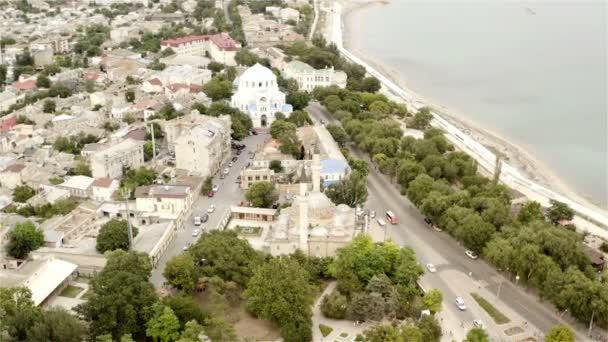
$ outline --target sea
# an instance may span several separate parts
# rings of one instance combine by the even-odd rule
[[[434,103],[445,107],[523,148],[560,178],[569,188],[603,208],[608,208],[608,112],[607,1],[566,0],[562,1],[544,0],[513,1],[487,0],[478,1],[390,0],[385,4],[369,6],[354,13],[354,22],[360,25],[351,39],[357,50],[396,72],[405,86]]]

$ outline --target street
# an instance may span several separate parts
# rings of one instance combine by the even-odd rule
[[[242,193],[236,180],[241,170],[251,161],[249,151],[255,151],[258,145],[263,143],[265,138],[269,135],[261,133],[258,135],[252,135],[245,138],[241,143],[245,144],[245,148],[240,155],[232,154],[239,158],[230,169],[230,173],[222,181],[219,176],[222,170],[228,167],[228,161],[215,176],[213,184],[219,186],[219,190],[211,199],[205,194],[201,194],[199,198],[194,203],[192,207],[192,216],[188,218],[185,225],[185,229],[179,230],[175,238],[164,253],[159,261],[158,267],[153,270],[151,280],[155,287],[161,287],[165,281],[162,274],[166,264],[171,258],[183,252],[183,248],[188,243],[193,243],[202,236],[192,237],[192,231],[197,228],[203,233],[210,229],[215,229],[221,219],[228,211],[231,205],[237,205],[242,199]],[[216,206],[215,211],[209,214],[209,220],[197,227],[193,225],[193,216],[197,215],[202,216],[207,210],[212,203]]]
[[[586,339],[580,333],[581,327],[559,318],[552,307],[539,302],[537,297],[528,293],[506,279],[484,260],[472,260],[464,254],[465,248],[445,232],[437,232],[424,223],[424,218],[409,200],[399,192],[399,185],[393,184],[383,174],[373,169],[373,165],[365,153],[354,148],[350,150],[356,157],[368,161],[371,168],[368,178],[369,195],[366,208],[376,211],[378,217],[383,217],[386,210],[392,210],[400,220],[397,226],[388,225],[387,237],[393,239],[397,244],[410,246],[414,249],[421,264],[433,263],[437,269],[436,273],[425,273],[420,282],[426,289],[437,288],[443,292],[445,315],[456,318],[458,331],[453,331],[455,338],[460,339],[462,332],[461,322],[468,331],[472,326],[473,320],[480,319],[484,322],[491,337],[507,338],[502,332],[508,325],[497,327],[492,320],[468,293],[484,291],[492,296],[483,296],[511,319],[511,321],[527,328],[527,335],[532,336],[539,330],[545,334],[552,327],[559,324],[568,324],[579,329],[577,339]],[[326,123],[339,123],[319,103],[311,103],[307,109],[316,123],[323,119]],[[455,306],[454,301],[456,297],[462,297],[468,307],[467,311],[461,312]],[[496,299],[496,293],[501,282],[500,300]],[[509,312],[522,318],[518,321],[518,317],[513,317]],[[444,331],[444,335],[450,331]]]

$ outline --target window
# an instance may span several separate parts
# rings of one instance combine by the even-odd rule
[[[260,176],[255,176],[255,180],[258,181],[256,180],[260,180]]]

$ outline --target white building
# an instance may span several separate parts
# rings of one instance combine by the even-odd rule
[[[91,187],[92,193],[92,198],[95,200],[100,202],[111,201],[114,193],[118,190],[119,186],[119,181],[114,179],[106,178],[101,178],[95,180]]]
[[[161,51],[170,48],[178,55],[193,55],[204,56],[207,52],[214,61],[231,66],[237,65],[234,59],[237,49],[242,46],[225,33],[220,33],[213,35],[194,35],[161,41]]]
[[[176,167],[196,173],[203,177],[212,175],[219,171],[224,163],[227,162],[231,155],[231,121],[230,116],[226,115],[218,118],[210,117],[205,121],[192,127],[188,133],[180,135],[175,142]]]
[[[309,65],[300,61],[291,61],[285,65],[283,72],[284,78],[292,78],[296,80],[300,90],[311,92],[316,87],[323,87],[335,85],[341,88],[346,88],[347,76],[345,72],[341,71],[336,71],[332,68],[319,69],[315,69]]]
[[[0,112],[8,110],[10,106],[14,105],[15,104],[21,99],[25,96],[24,95],[18,96],[16,94],[9,90],[4,90],[6,91],[0,93]]]
[[[136,27],[128,26],[125,26],[112,29],[110,33],[110,36],[112,43],[117,44],[127,41],[132,38],[135,38],[139,36],[139,29]]]
[[[155,186],[145,186],[136,188],[135,193],[137,211],[152,213],[159,218],[175,219],[190,212],[193,201],[193,194],[191,188],[188,186],[161,185]]]
[[[183,84],[190,85],[192,84],[201,85],[211,80],[212,76],[212,70],[195,68],[189,65],[184,65],[180,66],[170,66],[166,68],[161,72],[151,77],[160,80],[162,84],[166,86],[172,84]]]
[[[70,178],[63,183],[58,186],[58,187],[69,191],[72,197],[87,198],[91,195],[91,186],[96,180],[87,176],[77,175]]]
[[[289,115],[293,109],[291,105],[285,103],[285,94],[279,90],[276,77],[270,69],[259,64],[256,64],[249,68],[239,77],[235,81],[238,85],[238,89],[231,99],[231,106],[236,108],[246,113],[251,117],[254,127],[266,127],[271,125],[275,117],[275,113],[280,112]]]
[[[99,150],[91,154],[91,164],[92,174],[94,178],[106,178],[117,179],[122,176],[123,167],[127,167],[133,169],[138,168],[144,164],[144,157],[143,150],[144,142],[131,139],[127,139],[115,144],[110,144],[105,148]]]

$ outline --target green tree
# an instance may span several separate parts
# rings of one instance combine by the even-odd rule
[[[381,325],[375,325],[367,329],[361,334],[357,335],[355,339],[356,342],[405,342],[401,333],[398,328],[392,325],[383,324]]]
[[[29,186],[27,185],[20,185],[16,187],[15,188],[13,192],[13,201],[17,202],[24,203],[28,200],[35,195],[35,190]]]
[[[171,285],[184,291],[184,293],[191,293],[194,289],[195,283],[197,279],[197,275],[194,264],[194,261],[192,257],[189,253],[184,253],[173,257],[173,258],[168,261],[163,272],[163,275]]]
[[[442,335],[442,331],[441,326],[435,317],[430,315],[423,315],[419,320],[417,325],[422,335],[423,341],[434,342],[439,342]]]
[[[535,201],[529,201],[524,204],[518,214],[517,219],[520,223],[524,224],[528,224],[536,220],[544,221],[545,218],[541,204]]]
[[[131,333],[136,339],[145,336],[145,324],[150,318],[151,309],[157,298],[153,285],[149,281],[152,267],[148,255],[144,253],[116,250],[106,254],[107,261],[106,267],[93,278],[90,283],[90,290],[92,294],[88,301],[77,306],[75,310],[88,323],[91,336],[98,336],[109,332],[115,340],[126,334]]]
[[[235,60],[238,65],[252,66],[260,61],[259,60],[258,56],[248,50],[243,48],[238,50],[235,56]]]
[[[129,90],[125,92],[125,98],[127,102],[133,103],[135,100],[135,92],[133,90]]]
[[[214,62],[210,62],[207,66],[208,69],[215,73],[221,72],[224,68],[224,66],[222,63]]]
[[[348,302],[347,298],[336,290],[334,290],[329,294],[324,296],[322,300],[320,309],[324,316],[329,318],[336,319],[345,319],[348,307]]]
[[[181,335],[179,342],[183,342],[184,339],[196,342],[197,341],[199,341],[199,336],[202,331],[203,331],[203,327],[193,319],[185,324],[185,327],[182,332]]]
[[[128,224],[126,220],[113,219],[101,226],[96,242],[96,248],[100,253],[104,253],[107,251],[112,251],[120,249],[127,251],[129,247],[128,228]],[[137,234],[138,230],[136,227],[132,227],[133,233],[133,239]]]
[[[179,340],[180,335],[179,330],[180,326],[178,318],[175,315],[172,309],[166,306],[157,303],[153,308],[154,315],[146,324],[146,332],[147,336],[153,337],[155,341],[168,342]]]
[[[571,328],[565,325],[558,325],[551,328],[551,329],[545,337],[545,341],[550,342],[575,342],[575,337],[574,333]]]
[[[257,316],[275,323],[280,327],[282,337],[287,341],[310,341],[312,337],[312,322],[311,318],[312,314],[311,307],[312,302],[311,289],[308,282],[308,274],[296,261],[286,258],[272,259],[257,268],[248,284],[244,295],[247,300],[246,305],[249,310]]]
[[[554,200],[550,200],[551,205],[548,210],[547,215],[549,219],[553,224],[557,224],[563,220],[567,221],[571,221],[574,216],[574,212],[567,204]]]
[[[74,170],[74,174],[77,175],[89,176],[90,178],[92,175],[92,171],[90,166],[87,162],[83,161],[79,161]]]
[[[253,207],[262,208],[269,208],[274,202],[278,200],[278,193],[274,186],[271,182],[263,181],[259,181],[261,182],[256,182],[249,187],[245,193],[245,197],[250,203]]]
[[[26,221],[21,223],[17,223],[9,233],[9,240],[6,246],[6,250],[8,255],[16,259],[25,259],[31,251],[36,250],[44,244],[44,234],[42,230],[34,225],[31,221]]]
[[[291,104],[296,111],[305,109],[307,107],[310,100],[310,97],[308,93],[303,91],[297,91],[295,92],[291,92],[287,94],[286,99],[286,103]]]
[[[56,83],[52,85],[51,85],[48,91],[48,96],[51,97],[55,97],[66,98],[72,95],[72,90],[65,85],[61,83]]]
[[[144,156],[144,161],[148,161],[152,159],[153,157],[154,152],[154,148],[152,140],[147,140],[144,145],[144,150],[143,148]]]
[[[325,126],[327,127],[326,128],[329,132],[338,145],[341,147],[345,146],[348,140],[348,135],[340,125],[333,124],[329,124]]]
[[[357,171],[353,171],[347,176],[340,180],[336,183],[329,186],[325,191],[327,196],[331,199],[334,204],[345,204],[352,207],[365,203],[368,195],[367,188],[367,177]]]
[[[218,77],[214,77],[208,82],[204,85],[202,89],[205,94],[214,101],[217,101],[223,99],[229,98],[232,94],[232,82],[222,79]]]
[[[51,100],[45,100],[45,101],[43,104],[43,112],[46,113],[54,113],[56,110],[56,105],[55,101]]]
[[[174,313],[178,318],[180,323],[180,327],[183,328],[187,322],[191,321],[202,322],[206,319],[207,315],[199,306],[194,300],[193,296],[182,293],[178,293],[178,294],[166,297],[163,299],[162,303],[172,309]]]
[[[283,170],[283,168],[281,164],[281,161],[277,160],[272,160],[269,164],[269,169],[273,170],[276,173],[281,173]]]
[[[440,290],[436,289],[432,289],[427,292],[424,296],[422,300],[423,308],[430,310],[433,313],[437,313],[441,311],[442,307],[443,296]]]
[[[51,82],[47,75],[41,73],[37,76],[36,85],[37,87],[42,88],[48,88],[51,86]]]
[[[40,321],[41,317],[41,313],[40,308],[35,305],[32,299],[32,291],[25,287],[0,287],[0,318],[0,338],[5,330],[8,335],[18,341],[25,341],[28,332],[35,323]]]
[[[201,193],[206,195],[207,194],[212,191],[213,185],[213,177],[209,176],[207,177],[206,177],[202,187],[201,189]]]
[[[411,126],[414,128],[423,130],[429,127],[431,121],[433,117],[431,111],[429,107],[423,107],[418,110],[414,116],[413,121]]]
[[[289,115],[288,121],[294,123],[297,127],[301,127],[307,125],[312,124],[312,120],[309,115],[308,112],[301,110],[296,110]]]
[[[27,334],[27,342],[47,342],[51,341],[74,342],[80,342],[84,340],[87,331],[85,326],[79,319],[68,312],[64,309],[59,307],[53,307],[44,311],[40,320],[31,326]]]
[[[412,202],[418,206],[420,206],[425,198],[426,198],[432,190],[435,181],[429,176],[425,174],[422,174],[417,176],[414,180],[410,182],[407,188],[407,196]]]
[[[209,277],[217,276],[226,281],[233,281],[240,285],[244,286],[251,276],[254,268],[261,262],[260,255],[251,247],[247,241],[239,238],[235,231],[229,230],[224,231],[213,231],[207,234],[204,234],[190,250],[194,260],[199,264],[201,273]]]
[[[462,342],[490,342],[490,340],[488,334],[483,329],[479,328],[473,328],[468,332],[464,341]]]
[[[352,295],[351,303],[350,303],[348,316],[353,320],[360,321],[372,320],[379,321],[384,317],[385,309],[385,303],[382,297],[379,293],[372,293],[360,292]]]

